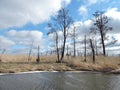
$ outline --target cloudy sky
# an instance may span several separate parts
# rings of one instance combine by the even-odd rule
[[[119,4],[120,6],[120,0],[0,0],[0,51],[1,53],[3,49],[6,49],[6,52],[9,53],[21,53],[28,52],[29,49],[32,43],[34,42],[34,46],[40,45],[40,47],[44,50],[49,48],[49,38],[47,35],[48,30],[47,27],[47,23],[51,21],[51,17],[55,15],[58,10],[64,5],[65,6],[70,10],[70,14],[75,22],[75,23],[79,28],[81,36],[82,35],[84,35],[88,31],[91,26],[92,21],[90,20],[93,18],[92,14],[96,11],[101,10],[99,11],[104,11],[106,15],[111,19],[110,24],[113,28],[113,31],[109,32],[110,38],[115,38],[117,41],[115,45],[108,48],[110,50],[119,53],[118,50],[120,50],[120,9]]]

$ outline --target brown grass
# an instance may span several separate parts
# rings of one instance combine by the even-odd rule
[[[97,56],[96,59],[96,63],[94,64],[92,63],[92,59],[89,55],[89,57],[87,57],[87,62],[82,61],[84,60],[84,57],[79,57],[78,59],[78,57],[75,59],[70,59],[72,60],[68,61],[69,65],[75,69],[76,70],[81,70],[94,71],[98,71],[107,72],[118,69],[119,67],[120,69],[120,58],[118,57],[111,57]]]
[[[37,63],[36,62],[36,57],[34,56],[31,57],[31,61],[29,63],[27,59],[28,56],[26,55],[2,55],[2,62],[0,62],[0,73],[14,73],[19,72],[34,71],[71,71],[72,69],[65,64],[67,63],[55,63],[56,60],[56,56],[44,56],[40,57],[40,61],[41,60],[39,64]]]
[[[36,56],[32,56],[30,62],[28,62],[27,57],[28,59],[28,55],[3,55],[1,56],[2,62],[0,62],[0,73],[14,73],[18,72],[35,71],[73,71],[77,70],[80,71],[78,70],[95,71],[99,71],[106,72],[118,69],[119,67],[120,69],[120,58],[118,57],[111,57],[97,56],[96,59],[96,63],[94,64],[92,64],[92,59],[89,55],[89,57],[87,57],[87,63],[83,62],[84,58],[85,57],[79,57],[73,58],[75,57],[68,57],[70,58],[66,57],[64,59],[64,63],[55,63],[56,59],[56,56],[44,56],[40,57],[41,60],[39,64],[36,63]]]

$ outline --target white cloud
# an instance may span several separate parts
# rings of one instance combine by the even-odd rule
[[[43,37],[43,33],[37,30],[23,30],[19,31],[15,30],[8,30],[10,31],[6,32],[4,36],[0,36],[0,49],[3,48],[7,48],[7,53],[20,53],[24,54],[25,53],[27,54],[29,51],[32,44],[33,43],[32,55],[33,53],[35,54],[37,53],[37,49],[38,45],[39,45],[41,49],[41,53],[42,52],[48,48],[44,48],[46,47],[46,41],[47,41],[45,37]]]
[[[115,34],[120,33],[120,11],[118,11],[118,8],[110,8],[112,9],[108,9],[105,13],[106,17],[107,15],[109,19],[110,19],[108,23],[108,26],[110,26],[114,29],[111,31],[108,32],[110,33],[114,33]],[[85,33],[85,30],[87,33],[90,29],[93,23],[92,20],[87,20],[83,21],[78,21],[74,23],[80,28],[81,32],[81,33]]]
[[[78,11],[79,13],[83,18],[83,19],[87,19],[88,14],[90,6],[92,6],[92,5],[100,3],[106,1],[104,0],[85,0],[83,3],[83,5],[79,7]]]
[[[113,29],[111,33],[120,33],[120,11],[118,11],[118,8],[111,8],[110,10],[109,8],[105,14],[106,15],[110,18],[109,24],[111,24],[109,25],[113,27]]]
[[[88,0],[88,4],[91,5],[96,3],[100,0]]]
[[[118,51],[118,48],[120,51],[120,10],[119,12],[117,8],[110,8],[112,9],[108,9],[105,13],[105,15],[107,15],[110,20],[108,24],[109,26],[113,27],[113,30],[108,32],[107,34],[109,37],[109,38],[106,42],[106,43],[110,43],[111,42],[113,38],[118,41],[114,44],[109,46],[107,46],[107,50],[109,52],[108,50],[112,50],[110,52],[113,53]],[[74,23],[79,29],[80,31],[79,39],[83,39],[83,35],[86,33],[88,33],[93,24],[92,20],[87,20],[83,21],[78,21]]]
[[[55,39],[56,35],[55,33],[52,33],[48,35],[49,40],[54,41],[55,41],[56,37]],[[63,38],[63,32],[61,31],[59,31],[57,32],[59,41]]]
[[[117,40],[116,45],[120,47],[120,33],[116,34],[112,34],[113,37]]]
[[[76,27],[77,25],[77,28],[80,32],[81,35],[88,34],[88,31],[89,33],[91,26],[92,28],[92,20],[87,20],[85,21],[78,21],[74,23],[75,25]]]
[[[85,5],[90,6],[94,4],[104,2],[108,2],[110,0],[88,0],[87,4]]]
[[[87,6],[81,6],[78,11],[79,11],[79,14],[85,17],[86,17],[86,16],[88,12],[87,8],[85,7]]]
[[[67,5],[71,3],[71,0],[62,0],[63,4],[67,6]]]
[[[23,45],[27,46],[26,45],[28,46],[31,45],[31,44],[33,41],[35,46],[41,45],[42,48],[44,45],[43,33],[39,31],[35,30],[30,31],[28,30],[17,31],[15,30],[11,30],[6,33],[7,37],[8,37],[19,45],[19,44],[25,46]]]
[[[43,38],[43,33],[37,30],[30,30],[32,31],[28,30],[24,30],[20,31],[15,30],[11,30],[7,32],[6,33],[6,34],[2,36],[0,36],[0,49],[3,50],[4,48],[7,49],[7,53],[20,53],[24,54],[25,53],[27,54],[29,51],[32,44],[33,42],[32,54],[36,54],[37,52],[37,48],[39,44],[41,51],[39,52],[42,52],[47,49],[47,46],[45,46],[49,44],[46,44],[47,39],[44,37]]]
[[[24,25],[30,22],[34,24],[38,24],[46,21],[50,19],[50,16],[54,15],[56,12],[57,11],[60,9],[63,2],[67,5],[72,1],[70,0],[52,0],[54,1],[48,0],[34,0],[36,1],[32,0],[18,0],[20,1],[14,0],[1,0],[0,3],[0,19],[2,23],[0,23],[0,29],[12,27],[14,26],[19,27]]]
[[[9,48],[11,46],[15,45],[15,42],[11,40],[10,40],[7,38],[3,36],[0,36],[0,49],[3,48]]]

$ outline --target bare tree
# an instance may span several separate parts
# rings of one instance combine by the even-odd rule
[[[86,45],[87,39],[86,41],[86,36],[85,34],[84,43],[84,47],[85,51],[84,52],[84,58],[85,56],[84,61],[85,63],[86,61]]]
[[[40,61],[40,48],[38,44],[38,52],[36,62],[39,63]]]
[[[76,57],[76,28],[73,24],[73,39],[74,51],[74,57]]]
[[[30,46],[30,49],[28,55],[28,62],[31,61],[31,55],[33,47],[34,42],[33,40]]]
[[[2,60],[2,55],[5,53],[6,49],[4,48],[1,53],[0,56],[0,63]]]
[[[70,53],[69,52],[69,48],[67,44],[67,55],[66,53],[67,59],[69,59]]]
[[[51,29],[48,33],[48,35],[52,33],[53,34],[54,32],[55,36],[54,39],[55,37],[55,45],[57,54],[57,58],[56,62],[60,62],[60,56],[59,43],[58,44],[59,39],[57,30],[50,25],[52,24],[48,24],[48,27],[52,28]]]
[[[91,38],[90,41],[90,45],[92,52],[92,58],[93,56],[92,60],[93,58],[93,63],[95,63],[95,53],[94,46]]]
[[[97,40],[95,38],[95,45],[94,43],[95,47],[95,51],[97,56],[98,56],[98,51]]]
[[[109,27],[108,24],[109,20],[107,16],[104,16],[106,15],[102,12],[100,11],[96,11],[98,12],[94,12],[96,13],[92,15],[95,17],[94,24],[95,27],[94,28],[93,27],[94,31],[98,31],[99,35],[100,33],[102,47],[103,49],[103,55],[106,56],[105,44],[106,34],[109,30],[112,30],[112,27]]]
[[[49,23],[49,27],[55,34],[56,32],[56,38],[59,38],[58,37],[57,31],[62,31],[63,35],[62,45],[61,50],[61,54],[59,55],[60,57],[60,61],[59,59],[58,63],[61,63],[64,57],[65,48],[66,44],[65,46],[66,42],[67,36],[68,29],[69,31],[70,26],[73,22],[72,23],[72,19],[69,15],[69,10],[68,10],[64,8],[63,7],[60,11],[59,9],[57,16],[56,15],[53,19],[53,23]],[[58,42],[55,43],[58,44]],[[57,40],[59,39],[55,39]]]
[[[73,24],[71,29],[73,30],[69,33],[71,38],[72,38],[73,44],[73,57],[76,57],[76,41],[78,34],[76,31],[77,30],[75,25]]]
[[[74,22],[72,26],[71,25],[71,30],[69,31],[69,35],[71,39],[72,43],[71,43],[73,46],[73,57],[76,57],[77,52],[76,47],[76,46],[79,42],[77,39],[79,35],[79,28],[78,30],[77,26],[75,26]]]

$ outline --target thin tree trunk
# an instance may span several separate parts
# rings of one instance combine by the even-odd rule
[[[75,37],[75,26],[74,28],[73,32],[74,30],[73,34],[74,46],[74,57],[76,57],[76,48],[75,41],[76,43],[75,39],[76,35]]]
[[[64,39],[62,49],[60,62],[61,64],[64,57],[64,54],[66,41],[66,27],[64,27]]]
[[[86,34],[85,36],[84,43],[85,47],[84,56],[84,62],[86,62]]]
[[[66,34],[67,25],[66,27],[66,20],[67,16],[66,18],[66,13],[64,9],[63,10],[63,21],[64,19],[63,24],[63,28],[64,26],[63,31],[63,37],[64,35],[63,40],[63,44],[62,48],[61,59],[60,58],[61,63],[62,63],[64,56],[65,49],[66,39],[67,35]]]
[[[101,21],[99,22],[101,22],[100,27],[101,40],[102,45],[103,49],[103,55],[106,56],[106,52],[105,47],[104,39],[103,26],[103,21],[102,16],[101,14],[100,19]]]
[[[96,50],[96,54],[98,57],[98,51],[97,42],[95,38],[95,50],[96,48],[95,52]]]
[[[2,60],[2,56],[5,52],[6,50],[5,47],[2,51],[1,55],[0,56],[0,63]]]
[[[40,52],[39,54],[40,50],[39,45],[38,46],[38,53],[36,61],[38,64],[40,61]]]
[[[102,30],[101,31],[101,40],[103,51],[103,55],[106,56],[106,52],[105,48],[104,37]]]
[[[67,59],[69,59],[69,55],[68,50],[69,48],[67,44]]]
[[[28,56],[28,62],[31,61],[31,55],[32,51],[33,45],[34,40],[31,45],[30,50]]]
[[[76,49],[75,42],[75,38],[74,40],[74,57],[76,57]]]
[[[95,53],[93,44],[91,38],[90,40],[90,44],[92,52],[93,62],[94,64],[95,62]]]
[[[58,35],[56,31],[56,44],[57,56],[57,61],[55,62],[59,63],[60,61],[59,57],[59,53],[58,42]]]
[[[65,49],[66,37],[65,40],[64,39],[62,50],[60,62],[61,63],[64,57],[64,53]]]

